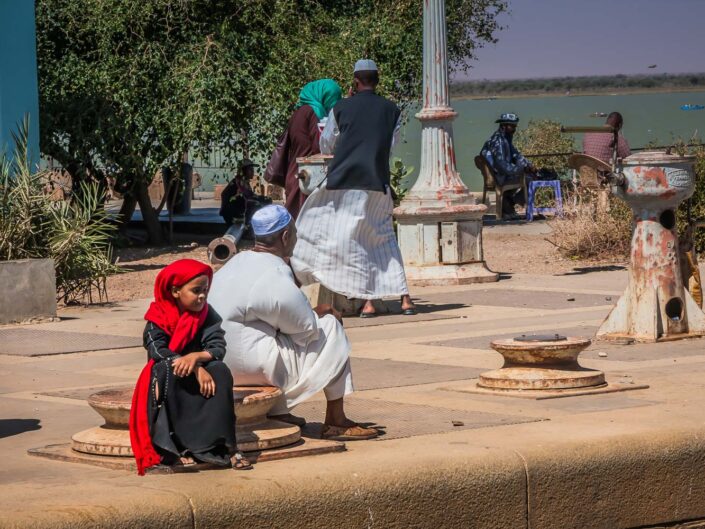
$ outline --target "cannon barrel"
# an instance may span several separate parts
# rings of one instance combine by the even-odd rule
[[[605,133],[603,132],[612,133],[616,133],[614,127],[607,125],[602,125],[598,126],[561,126],[561,133],[581,133],[592,132]]]
[[[237,252],[237,245],[243,235],[246,228],[245,224],[241,223],[235,223],[227,229],[223,236],[213,239],[208,246],[207,253],[209,261],[213,265],[223,265],[233,257]]]

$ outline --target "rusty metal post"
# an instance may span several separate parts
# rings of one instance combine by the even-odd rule
[[[693,194],[695,187],[695,176],[693,170],[694,157],[671,155],[654,151],[635,154],[621,161],[625,181],[623,185],[613,187],[615,194],[627,202],[634,212],[635,225],[632,237],[628,287],[598,332],[598,337],[607,339],[627,337],[639,341],[651,342],[663,339],[674,339],[705,335],[705,315],[684,287],[680,264],[679,242],[676,225],[676,210],[679,204]]]
[[[452,122],[457,116],[449,102],[446,33],[445,0],[424,0],[423,15],[423,108],[416,116],[422,123],[422,144],[420,173],[415,183],[394,213],[399,225],[399,241],[405,265],[408,282],[413,285],[450,284],[497,281],[498,275],[488,270],[484,264],[482,248],[482,218],[487,208],[476,201],[460,178],[456,168]]]

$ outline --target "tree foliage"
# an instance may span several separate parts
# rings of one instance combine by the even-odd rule
[[[58,160],[77,179],[102,179],[107,175],[117,178],[121,190],[144,197],[146,185],[160,165],[177,166],[186,149],[199,158],[216,149],[232,167],[241,155],[266,158],[295,104],[301,85],[318,78],[331,77],[348,86],[354,61],[363,56],[377,60],[382,74],[381,91],[402,104],[420,97],[422,55],[422,1],[409,0],[38,0],[36,12],[41,116],[41,141],[43,152]],[[466,69],[477,47],[493,40],[498,27],[495,16],[506,9],[506,0],[447,0],[449,56],[453,69]]]
[[[524,79],[486,80],[477,80],[454,83],[451,87],[451,93],[457,97],[490,96],[520,94],[535,94],[562,93],[569,92],[574,95],[585,93],[597,93],[615,91],[637,91],[653,89],[667,90],[672,89],[687,90],[705,86],[705,74],[701,73],[691,74],[664,74],[655,75],[624,75],[563,77]]]
[[[560,174],[568,172],[567,155],[560,155],[560,153],[573,153],[575,146],[572,135],[561,133],[561,126],[559,122],[548,120],[530,120],[527,126],[518,130],[514,141],[518,149],[526,156],[532,156],[531,160],[534,166],[540,169],[544,168],[553,170]],[[552,156],[535,156],[541,154],[555,154]]]

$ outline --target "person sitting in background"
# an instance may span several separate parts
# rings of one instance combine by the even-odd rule
[[[240,164],[238,172],[234,179],[223,189],[221,196],[221,206],[219,214],[223,217],[227,226],[232,225],[235,220],[244,221],[248,226],[252,216],[257,210],[263,206],[271,203],[271,199],[254,193],[250,186],[250,182],[254,175],[254,168],[258,166],[248,159],[243,159]]]
[[[614,137],[612,133],[606,132],[585,133],[583,140],[583,153],[601,160],[611,165],[612,161],[614,147]],[[617,158],[623,158],[628,157],[631,153],[629,145],[623,135],[619,134],[617,145]],[[620,131],[623,125],[623,116],[618,112],[612,112],[607,117],[606,124],[615,128]]]
[[[492,169],[496,183],[501,186],[520,182],[522,178],[526,178],[536,172],[532,165],[516,148],[513,144],[513,138],[519,119],[515,113],[504,113],[494,122],[500,124],[496,132],[486,141],[480,153]],[[507,190],[503,195],[502,217],[512,219],[517,217],[515,206],[525,204],[524,190]]]

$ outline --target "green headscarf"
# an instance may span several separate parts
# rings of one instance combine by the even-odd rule
[[[333,79],[321,79],[316,81],[310,82],[302,88],[296,106],[298,108],[305,104],[311,106],[319,120],[327,117],[330,111],[342,97],[342,91],[339,85]]]

